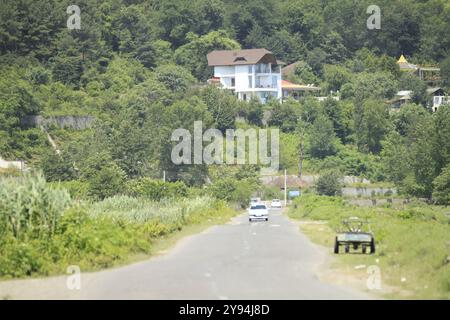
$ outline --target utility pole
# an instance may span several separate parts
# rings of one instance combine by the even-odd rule
[[[163,170],[163,182],[166,182],[166,172],[167,171]]]
[[[284,173],[284,202],[286,208],[287,205],[287,171],[285,168]]]

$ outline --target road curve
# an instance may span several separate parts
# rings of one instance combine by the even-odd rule
[[[278,211],[271,211],[268,222],[249,222],[245,214],[236,217],[228,224],[213,227],[199,234],[185,238],[166,254],[126,266],[93,273],[81,273],[81,290],[68,290],[66,285],[67,277],[63,276],[40,279],[4,281],[0,283],[0,298],[23,299],[367,299],[372,297],[351,287],[329,284],[320,281],[316,275],[317,268],[323,263],[326,252],[321,248],[313,244],[299,230],[298,226]]]

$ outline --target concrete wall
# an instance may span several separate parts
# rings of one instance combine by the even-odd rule
[[[47,128],[54,126],[65,129],[84,130],[92,127],[95,120],[95,118],[91,116],[54,116],[46,118],[42,116],[27,116],[21,119],[22,125],[29,127],[38,127],[43,126]]]
[[[7,161],[0,158],[0,168],[5,169],[12,169],[12,168],[20,170],[24,170],[25,168],[25,163],[22,161]]]

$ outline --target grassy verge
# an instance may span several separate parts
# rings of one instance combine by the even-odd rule
[[[449,220],[444,214],[449,208],[427,205],[419,203],[413,203],[396,207],[359,207],[348,205],[342,198],[334,197],[324,197],[313,195],[305,195],[295,201],[289,212],[291,218],[309,221],[322,221],[326,224],[302,223],[302,229],[315,242],[328,247],[331,253],[334,241],[335,233],[343,219],[352,216],[369,219],[376,239],[377,252],[373,255],[350,254],[337,256],[337,263],[348,271],[350,266],[367,265],[379,265],[381,272],[383,285],[391,287],[389,298],[450,299],[450,264],[447,259],[450,254],[450,227]],[[356,275],[363,271],[353,271]]]
[[[66,191],[52,188],[40,177],[25,176],[20,178],[4,178],[0,180],[0,278],[4,279],[58,274],[65,273],[68,265],[77,265],[83,270],[92,271],[137,260],[168,247],[180,237],[202,229],[210,225],[222,223],[228,220],[237,213],[228,207],[225,202],[205,197],[175,199],[155,202],[144,199],[121,196],[107,199],[96,203],[79,203],[72,201]]]

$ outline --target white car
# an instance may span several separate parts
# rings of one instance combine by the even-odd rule
[[[268,210],[265,204],[257,203],[259,204],[252,204],[249,209],[249,220],[250,222],[254,220],[263,220],[268,221]]]
[[[275,208],[280,209],[282,208],[282,204],[280,200],[278,199],[273,199],[271,203],[271,208]]]

